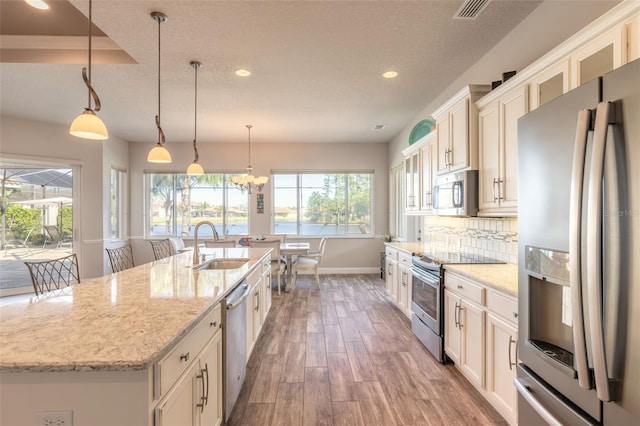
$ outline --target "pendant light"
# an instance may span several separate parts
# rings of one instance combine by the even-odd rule
[[[160,70],[161,60],[160,37],[160,30],[161,24],[167,21],[168,17],[164,14],[160,12],[152,12],[151,16],[158,24],[158,113],[155,117],[155,121],[158,132],[158,141],[155,147],[150,150],[146,161],[154,163],[171,163],[172,161],[169,151],[164,147],[165,141],[165,136],[161,126],[161,115],[160,113],[161,109]]]
[[[195,70],[194,98],[194,137],[193,141],[194,157],[194,161],[189,165],[187,169],[186,174],[191,175],[203,175],[204,171],[202,167],[198,162],[199,158],[198,152],[196,144],[197,134],[197,81],[198,69],[203,65],[197,61],[191,61],[190,64]]]
[[[268,177],[263,176],[259,177],[255,177],[252,173],[252,167],[250,164],[250,157],[251,153],[250,146],[250,138],[252,125],[246,125],[248,132],[248,155],[249,163],[247,167],[247,174],[244,176],[232,176],[231,181],[242,191],[247,190],[250,195],[253,190],[261,191],[264,185],[268,182]]]
[[[88,105],[82,113],[74,119],[70,127],[69,133],[74,136],[86,139],[99,140],[104,140],[108,139],[108,133],[105,125],[99,117],[94,113],[102,108],[98,96],[91,84],[92,46],[92,1],[89,1],[89,15],[88,19],[89,23],[88,52],[88,75],[86,66],[82,68],[82,73],[83,79],[88,89]],[[91,108],[91,101],[93,97],[95,105],[94,109]]]

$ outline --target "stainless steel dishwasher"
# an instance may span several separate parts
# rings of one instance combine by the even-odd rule
[[[229,417],[240,392],[245,379],[246,371],[246,300],[250,292],[249,286],[244,279],[223,301],[223,317],[224,330],[223,334],[224,362],[225,367],[223,372],[224,384],[225,422]]]

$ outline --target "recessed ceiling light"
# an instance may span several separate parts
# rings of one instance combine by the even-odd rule
[[[235,72],[236,75],[242,77],[246,77],[251,75],[251,73],[249,70],[243,69],[239,69],[235,70]]]
[[[41,0],[25,0],[27,4],[35,8],[43,10],[48,10],[49,6],[45,1]]]
[[[391,70],[383,73],[382,76],[387,79],[395,78],[398,74],[398,72],[396,71]]]

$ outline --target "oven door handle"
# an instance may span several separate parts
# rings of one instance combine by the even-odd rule
[[[431,287],[436,289],[440,287],[440,281],[438,278],[430,276],[417,270],[413,267],[411,270],[411,275]]]

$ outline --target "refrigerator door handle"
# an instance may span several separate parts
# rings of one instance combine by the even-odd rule
[[[570,268],[569,275],[571,295],[575,366],[577,373],[579,386],[584,389],[592,388],[587,358],[586,347],[585,326],[583,309],[583,282],[581,274],[582,268],[581,260],[582,234],[582,222],[583,180],[588,133],[591,127],[591,109],[580,110],[578,116],[574,149],[571,179],[569,229],[570,252],[569,260]]]
[[[614,104],[607,102],[600,102],[597,107],[594,129],[593,145],[589,175],[587,216],[587,279],[589,326],[596,391],[598,398],[606,402],[611,400],[611,392],[607,367],[604,340],[603,306],[602,293],[603,289],[602,276],[602,211],[603,207],[602,192],[604,169],[604,160],[608,125],[614,123]]]
[[[521,379],[515,377],[514,384],[518,392],[526,401],[535,412],[545,421],[551,426],[563,426],[563,423],[561,422],[538,401],[527,386],[523,383]]]

